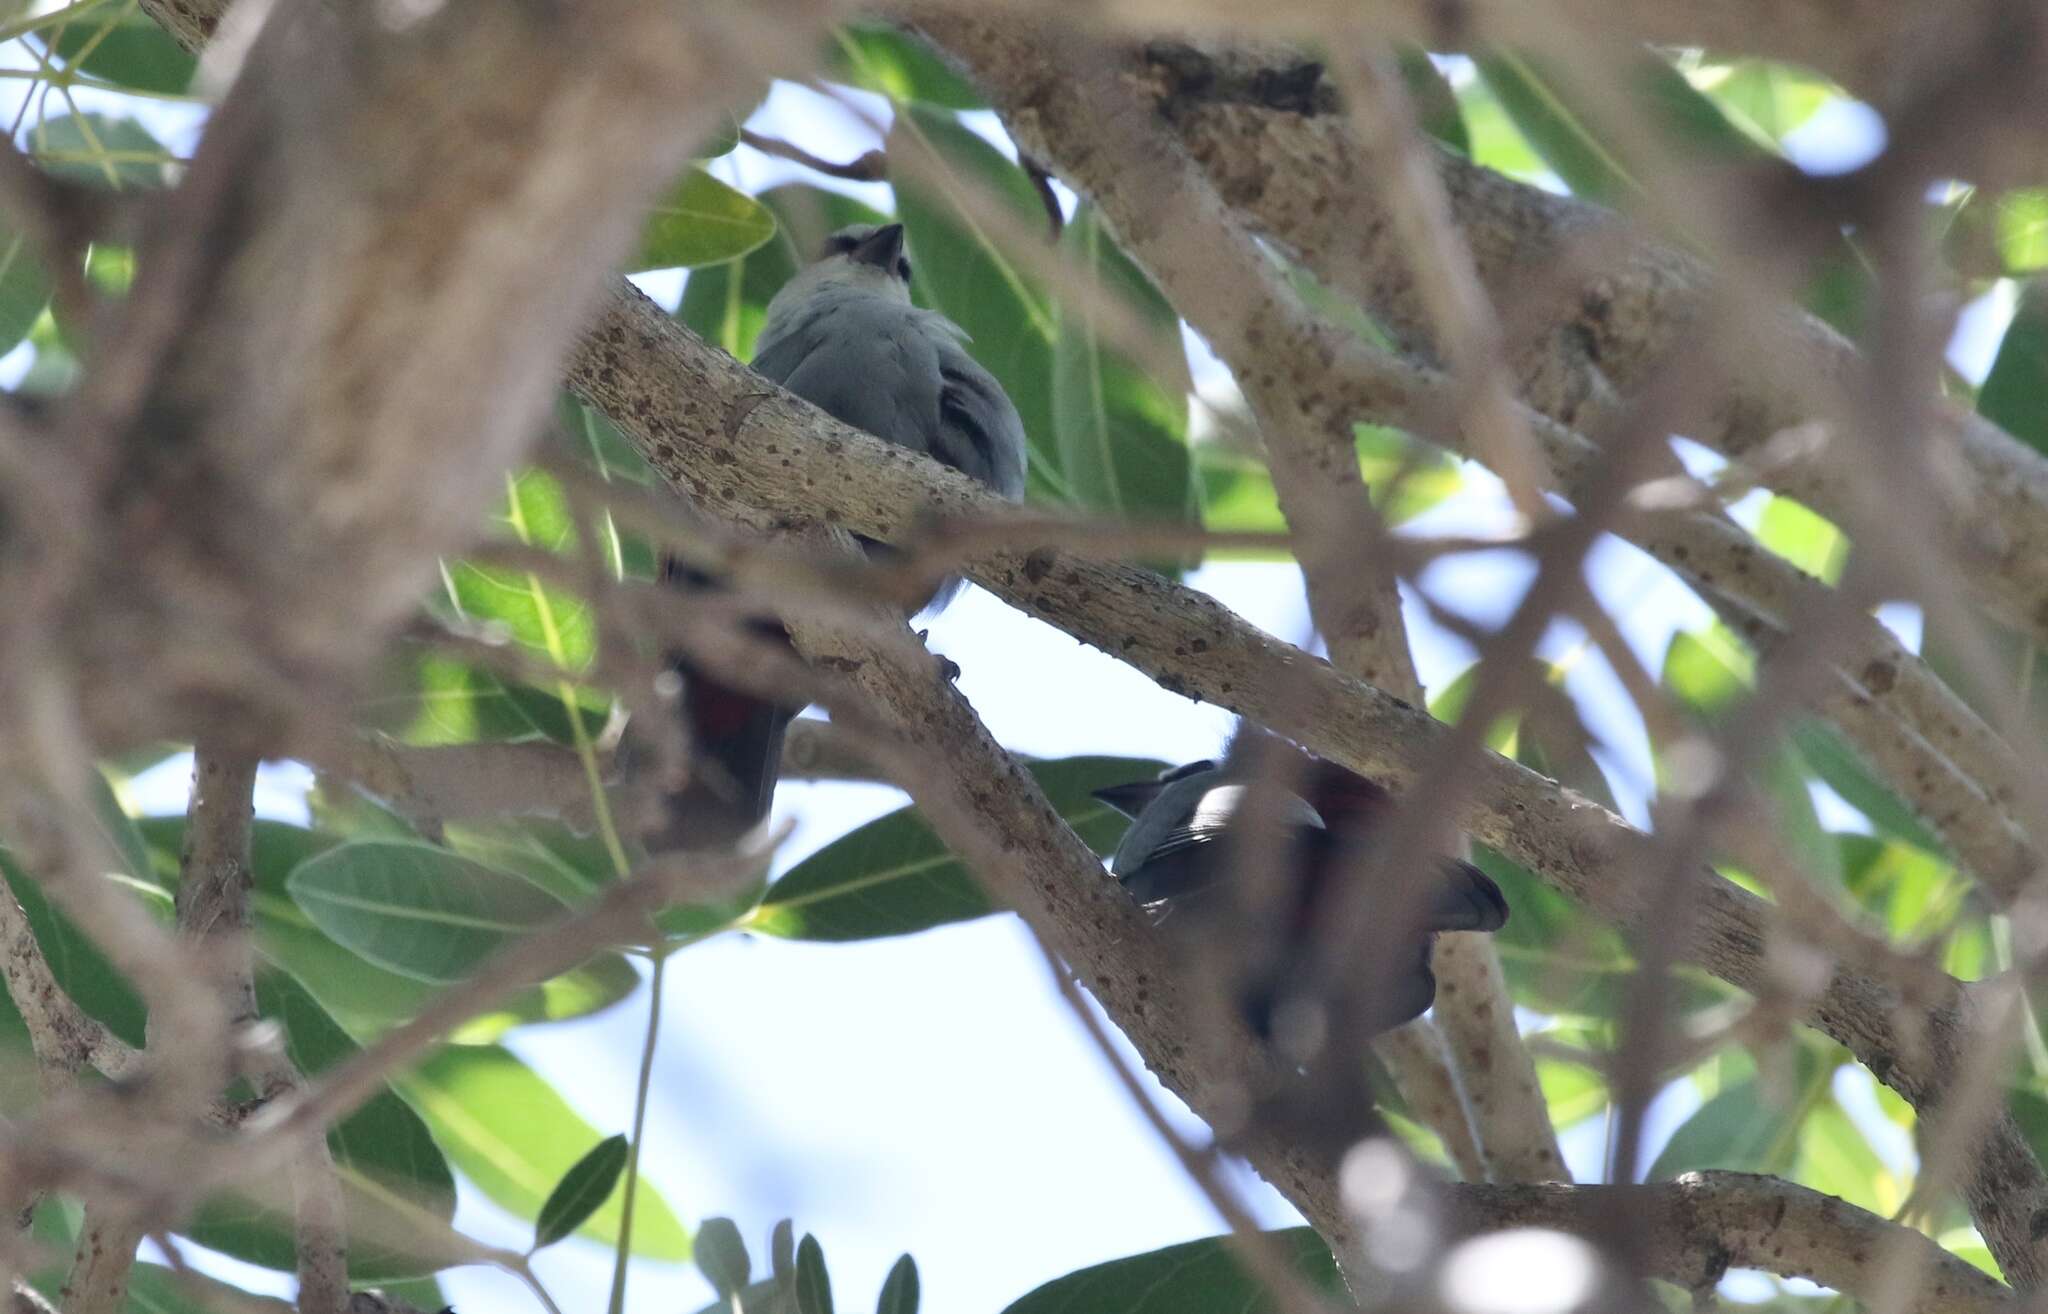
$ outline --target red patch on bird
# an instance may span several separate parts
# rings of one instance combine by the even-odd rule
[[[690,720],[693,731],[699,739],[721,737],[739,733],[766,705],[761,700],[701,676],[689,694]]]

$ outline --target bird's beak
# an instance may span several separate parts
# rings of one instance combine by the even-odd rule
[[[904,248],[904,226],[898,222],[882,226],[848,253],[851,260],[872,265],[885,271],[893,272]]]
[[[1155,780],[1132,782],[1127,784],[1108,787],[1093,791],[1092,797],[1108,805],[1129,818],[1135,819],[1143,809],[1157,797],[1163,787],[1161,782]]]

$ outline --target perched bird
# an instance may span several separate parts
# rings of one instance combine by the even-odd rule
[[[1009,500],[1022,500],[1025,483],[1025,436],[1020,416],[998,382],[965,351],[965,332],[938,312],[913,307],[910,300],[911,265],[905,253],[902,224],[848,226],[829,236],[818,259],[795,276],[771,300],[752,367],[845,422],[891,442],[919,451],[984,483]]]
[[[771,300],[752,363],[754,370],[855,428],[927,455],[978,480],[1011,501],[1023,500],[1026,439],[1019,413],[995,378],[966,353],[964,331],[941,314],[912,305],[903,225],[853,225],[831,234],[815,261],[797,273]],[[682,709],[697,756],[689,785],[669,801],[667,824],[649,843],[661,847],[713,847],[734,842],[764,818],[772,801],[784,732],[799,708],[769,703],[740,692],[678,659],[673,666],[683,680]],[[669,563],[669,582],[689,591],[717,588],[711,577]],[[946,604],[960,584],[954,577],[924,604],[928,612]],[[762,637],[789,638],[779,623],[755,622]]]
[[[1188,920],[1237,945],[1235,1000],[1254,1031],[1270,1037],[1288,1002],[1340,979],[1349,985],[1351,1021],[1373,1035],[1410,1021],[1430,1006],[1436,993],[1429,952],[1439,931],[1497,931],[1509,918],[1499,886],[1472,864],[1446,857],[1375,892],[1364,944],[1320,946],[1317,936],[1340,911],[1347,876],[1366,871],[1374,825],[1393,804],[1388,793],[1351,771],[1303,754],[1292,777],[1262,786],[1244,754],[1226,763],[1200,761],[1165,772],[1159,778],[1098,790],[1094,796],[1133,819],[1112,860],[1112,872],[1158,924]],[[1260,862],[1281,864],[1282,872],[1245,867]],[[1262,892],[1266,915],[1251,905]]]

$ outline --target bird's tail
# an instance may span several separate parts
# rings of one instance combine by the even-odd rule
[[[801,708],[778,704],[725,684],[680,655],[671,656],[671,667],[682,680],[680,707],[691,751],[688,784],[665,798],[659,828],[643,837],[650,850],[723,848],[732,845],[765,819],[773,801],[784,738],[790,722]],[[685,592],[708,592],[720,587],[712,577],[671,559],[664,565],[665,582]],[[748,622],[762,640],[789,644],[788,632],[777,622],[765,619]]]
[[[689,726],[692,751],[688,784],[664,800],[662,828],[645,839],[652,850],[723,848],[735,843],[765,819],[773,802],[784,738],[795,711],[732,689],[680,662],[676,666],[684,681],[683,714]]]

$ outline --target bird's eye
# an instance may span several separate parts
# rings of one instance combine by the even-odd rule
[[[911,264],[907,258],[899,257],[896,267],[896,271],[900,279],[906,283],[910,282],[912,271]]]
[[[826,245],[827,254],[842,254],[850,252],[858,245],[859,240],[855,235],[843,233],[835,235],[829,239]]]

